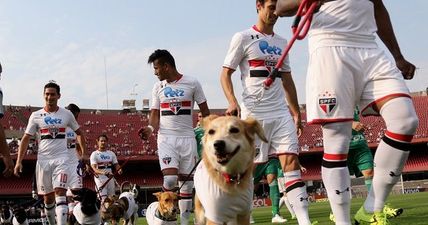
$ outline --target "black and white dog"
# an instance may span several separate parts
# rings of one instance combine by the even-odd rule
[[[86,225],[98,225],[101,223],[99,210],[100,208],[100,202],[95,191],[87,188],[83,188],[79,190],[72,190],[73,195],[74,195],[73,199],[78,202],[73,210],[73,215],[75,216],[76,220],[79,224]]]

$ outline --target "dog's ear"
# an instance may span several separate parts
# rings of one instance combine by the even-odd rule
[[[259,122],[255,119],[251,117],[250,117],[245,120],[244,120],[246,131],[247,132],[253,135],[256,134],[262,141],[267,142],[268,142],[267,138],[265,136],[264,131],[262,127]]]
[[[155,196],[156,196],[157,199],[160,200],[160,195],[161,197],[162,192],[157,192],[152,194]]]
[[[206,129],[206,128],[211,121],[219,117],[219,116],[214,114],[203,118],[200,125],[201,125],[202,128]]]

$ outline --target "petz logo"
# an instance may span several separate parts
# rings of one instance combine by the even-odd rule
[[[184,90],[175,89],[177,90],[175,90],[170,87],[165,87],[164,92],[165,97],[177,97],[184,96]]]
[[[278,47],[274,46],[269,46],[268,42],[266,41],[260,41],[259,43],[259,47],[261,51],[265,54],[281,55],[282,53],[282,49]]]
[[[63,119],[53,118],[49,116],[48,116],[44,118],[44,122],[48,125],[50,125],[61,124],[62,120]]]
[[[100,155],[100,157],[102,160],[106,160],[110,159],[110,156],[106,155]]]

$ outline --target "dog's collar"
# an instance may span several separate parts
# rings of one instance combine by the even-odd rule
[[[235,183],[239,184],[241,180],[241,179],[245,174],[247,172],[245,172],[241,174],[236,174],[232,175],[232,174],[225,173],[218,171],[224,178],[227,184],[228,183]]]
[[[177,218],[167,218],[161,215],[159,210],[157,208],[155,212],[155,217],[156,217],[161,220],[164,221],[177,221]]]

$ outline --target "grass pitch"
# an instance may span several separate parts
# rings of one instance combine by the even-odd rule
[[[390,220],[392,225],[428,225],[428,192],[421,193],[400,195],[394,195],[389,197],[388,202],[392,207],[396,208],[400,207],[404,209],[404,211],[402,215],[396,218]],[[334,223],[329,220],[330,207],[328,202],[320,202],[318,203],[312,203],[309,208],[311,220],[317,220],[320,225],[333,225]],[[257,225],[264,225],[271,224],[271,211],[270,207],[263,207],[261,208],[257,208],[253,210],[253,216]],[[360,198],[354,198],[352,201],[351,212],[353,216],[363,203],[364,199]],[[288,219],[287,225],[298,225],[297,221],[289,219],[291,216],[288,212],[285,206],[281,208],[281,215]],[[137,225],[147,225],[146,221],[144,218],[140,218]]]

